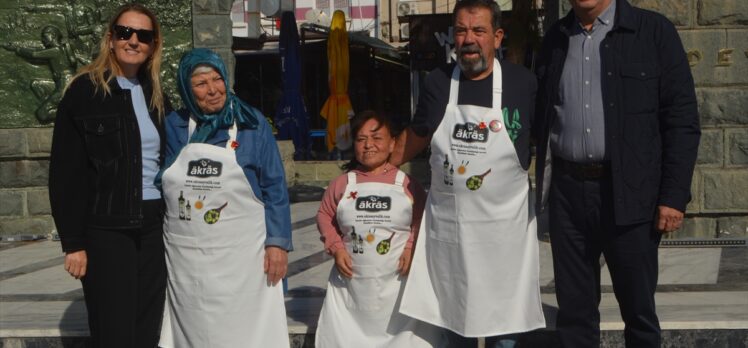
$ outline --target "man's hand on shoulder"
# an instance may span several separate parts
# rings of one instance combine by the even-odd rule
[[[404,163],[407,162],[424,150],[430,144],[430,137],[424,137],[417,135],[409,126],[397,137],[395,147],[393,151],[390,155],[389,162],[393,165],[398,167]]]

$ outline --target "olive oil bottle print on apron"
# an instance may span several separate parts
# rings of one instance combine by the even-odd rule
[[[289,347],[287,324],[282,287],[268,285],[263,267],[266,235],[264,205],[256,196],[237,161],[232,145],[236,138],[236,126],[229,130],[230,138],[225,148],[207,144],[191,143],[183,148],[173,165],[164,172],[162,181],[167,209],[164,226],[164,236],[168,269],[167,300],[159,346],[164,348],[203,347]],[[190,130],[194,129],[194,123],[191,119]]]
[[[430,161],[432,179],[412,266],[400,309],[401,313],[450,330],[467,337],[482,337],[528,331],[545,326],[538,285],[539,277],[538,245],[534,212],[528,203],[529,187],[527,171],[522,168],[501,111],[502,77],[500,64],[495,59],[493,69],[493,99],[491,108],[457,104],[460,73],[458,66],[453,71],[448,102],[444,117],[432,136]]]
[[[334,265],[329,278],[326,295],[318,323],[315,346],[321,348],[355,347],[360,348],[403,348],[436,347],[435,343],[441,340],[440,329],[397,313],[397,307],[403,288],[404,281],[397,271],[398,261],[409,238],[413,207],[411,198],[404,192],[403,183],[406,174],[398,170],[395,185],[371,182],[357,183],[355,173],[349,171],[347,188],[337,207],[337,222],[342,232],[346,249],[352,257],[353,267],[353,278],[342,277]]]

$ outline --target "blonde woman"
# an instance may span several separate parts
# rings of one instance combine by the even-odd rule
[[[82,281],[93,347],[156,347],[164,302],[166,276],[162,230],[163,205],[160,191],[153,182],[162,162],[164,140],[163,117],[169,104],[161,90],[159,75],[162,43],[161,33],[157,19],[149,9],[137,4],[129,4],[120,8],[111,19],[101,42],[98,57],[77,74],[67,88],[57,110],[51,154],[49,190],[52,212],[65,255],[65,270],[73,277]]]

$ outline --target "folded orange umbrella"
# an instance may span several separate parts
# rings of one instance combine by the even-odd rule
[[[341,150],[348,149],[352,144],[349,119],[353,116],[353,110],[348,93],[349,71],[349,59],[348,36],[345,27],[345,16],[342,11],[338,10],[334,12],[327,44],[328,62],[328,78],[330,95],[320,111],[321,116],[327,120],[327,144],[329,152],[336,146]]]

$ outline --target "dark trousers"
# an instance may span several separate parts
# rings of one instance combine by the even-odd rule
[[[625,325],[626,347],[660,347],[660,328],[655,309],[654,295],[658,276],[657,249],[662,235],[654,228],[653,222],[624,226],[616,226],[614,218],[612,186],[609,174],[599,179],[585,180],[573,177],[570,173],[554,166],[549,202],[550,233],[554,265],[556,294],[559,306],[557,321],[557,330],[563,346],[569,348],[599,347],[600,335],[599,325],[600,317],[598,309],[601,294],[600,285],[600,254],[604,255],[605,261],[610,271],[614,291]]]
[[[87,272],[82,281],[88,315],[92,347],[113,348],[156,347],[159,338],[165,298],[166,270],[162,229],[162,219],[163,205],[160,201],[143,201],[144,224],[142,228],[134,230],[92,230],[86,236],[87,240],[86,249],[88,260]]]

